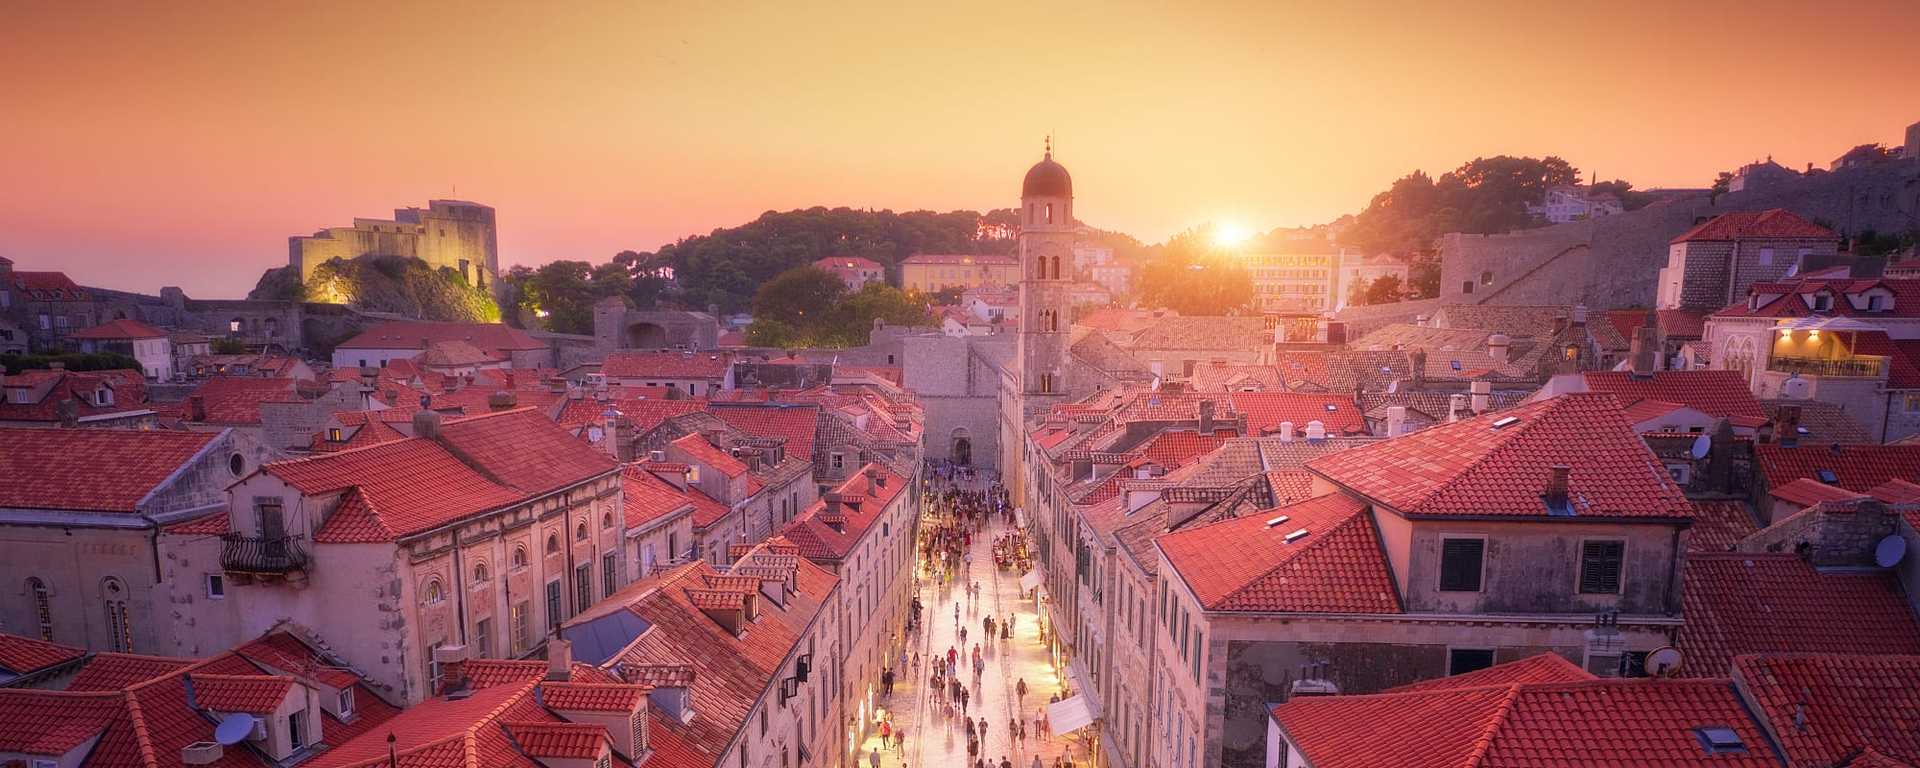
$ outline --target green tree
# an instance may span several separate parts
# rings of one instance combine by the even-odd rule
[[[1341,242],[1369,253],[1414,253],[1427,250],[1438,235],[1450,232],[1490,234],[1533,226],[1537,219],[1526,211],[1528,204],[1537,204],[1552,186],[1578,183],[1579,170],[1559,157],[1536,158],[1503,156],[1476,158],[1434,180],[1418,170],[1394,182],[1389,189],[1376,195],[1341,236]]]
[[[597,298],[593,285],[594,268],[586,261],[562,260],[548,263],[532,270],[519,284],[520,304],[544,324],[547,329],[558,333],[589,334],[593,332],[592,305]]]
[[[1368,305],[1383,304],[1396,302],[1401,300],[1403,292],[1402,280],[1396,275],[1384,275],[1369,282],[1362,293],[1360,303]]]
[[[1175,235],[1166,242],[1149,248],[1138,291],[1141,302],[1146,306],[1168,308],[1185,315],[1221,315],[1232,314],[1249,308],[1253,302],[1252,278],[1240,260],[1238,252],[1216,248],[1213,244],[1213,228],[1208,225],[1187,230]]]
[[[779,321],[799,329],[818,328],[829,322],[832,311],[846,291],[846,284],[836,275],[812,266],[804,266],[786,270],[762,285],[753,298],[753,315],[756,320],[765,319]]]

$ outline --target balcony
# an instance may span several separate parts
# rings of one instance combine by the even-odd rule
[[[1857,356],[1842,358],[1823,358],[1776,356],[1768,362],[1768,371],[1814,376],[1877,378],[1883,374],[1886,358],[1875,356]]]
[[[266,575],[285,575],[305,570],[307,563],[307,555],[296,540],[283,536],[270,538],[230,534],[223,535],[222,564],[224,570],[235,573]]]

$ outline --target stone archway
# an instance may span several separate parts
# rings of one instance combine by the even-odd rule
[[[636,322],[628,326],[625,333],[625,347],[635,349],[655,349],[670,347],[668,330],[664,326],[651,322]]]
[[[972,444],[970,434],[966,428],[960,427],[953,430],[950,441],[950,459],[956,466],[971,466],[971,456]]]

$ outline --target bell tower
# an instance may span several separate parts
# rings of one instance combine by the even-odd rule
[[[1066,396],[1067,350],[1070,320],[1069,290],[1073,268],[1072,255],[1076,226],[1072,211],[1072,180],[1066,169],[1051,158],[1050,138],[1042,161],[1031,167],[1023,181],[1019,249],[1022,271],[1020,285],[1020,326],[1017,342],[1021,392],[1032,406],[1044,407],[1046,398]]]

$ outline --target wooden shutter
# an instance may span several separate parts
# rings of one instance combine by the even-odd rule
[[[1482,564],[1485,542],[1480,539],[1457,538],[1453,539],[1443,539],[1440,587],[1441,591],[1459,591],[1474,592],[1480,590],[1482,579]]]
[[[1586,541],[1582,546],[1580,581],[1579,588],[1581,593],[1596,594],[1611,594],[1619,592],[1624,545],[1622,541]]]

